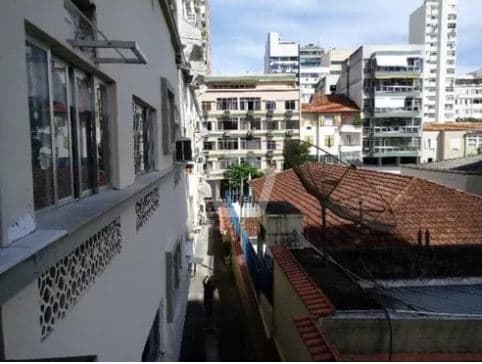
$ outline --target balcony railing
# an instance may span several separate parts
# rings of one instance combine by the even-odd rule
[[[375,92],[386,93],[403,93],[418,92],[422,91],[420,87],[406,86],[397,85],[393,85],[391,86],[377,86],[374,88]]]

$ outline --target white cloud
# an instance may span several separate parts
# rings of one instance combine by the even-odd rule
[[[273,31],[279,32],[283,39],[297,41],[303,43],[319,43],[322,47],[355,48],[363,44],[386,43],[408,43],[408,25],[410,13],[422,4],[423,0],[260,0],[256,1],[236,0],[211,0],[214,71],[225,74],[230,73],[262,72],[264,49],[267,33]],[[458,63],[460,67],[471,67],[478,64],[482,66],[482,26],[479,19],[482,9],[482,0],[459,0],[459,10]]]

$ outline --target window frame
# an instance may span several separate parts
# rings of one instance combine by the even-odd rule
[[[54,192],[53,203],[35,210],[35,212],[48,211],[98,193],[112,188],[112,173],[107,184],[99,186],[97,161],[98,155],[95,125],[96,120],[95,99],[95,82],[99,82],[106,87],[108,117],[108,127],[111,126],[110,92],[111,82],[105,80],[90,72],[86,71],[77,65],[67,61],[60,55],[53,51],[51,47],[33,36],[27,35],[24,41],[24,48],[30,44],[46,53],[47,63],[47,73],[50,135],[52,154],[50,161],[52,165],[52,185]],[[71,160],[70,164],[71,188],[72,194],[59,199],[57,161],[58,155],[54,115],[54,101],[53,72],[52,61],[62,65],[65,72],[66,82],[65,88],[66,92],[68,133],[70,138],[69,152]],[[77,91],[76,81],[79,74],[89,79],[89,87],[91,91],[92,119],[92,128],[91,141],[93,148],[89,167],[93,177],[92,187],[82,192],[82,180],[79,148],[81,147],[79,141],[79,113],[77,105]],[[109,150],[108,159],[109,166],[112,166],[111,139],[111,133],[106,146]],[[32,186],[35,182],[32,175]]]
[[[136,105],[142,109],[143,118],[144,118],[142,134],[143,140],[143,146],[142,150],[143,162],[144,168],[138,173],[136,170],[136,157],[135,142],[133,147],[134,157],[134,173],[136,178],[156,170],[155,145],[156,138],[155,133],[155,109],[144,101],[135,95],[132,95],[133,126],[132,124],[133,139],[135,136],[135,117],[134,110]]]

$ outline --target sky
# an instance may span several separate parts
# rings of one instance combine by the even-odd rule
[[[227,75],[262,73],[265,44],[269,31],[278,32],[282,40],[295,41],[302,44],[311,43],[318,44],[325,48],[356,48],[364,44],[408,43],[409,14],[422,4],[424,0],[210,0],[212,43],[212,74]],[[482,12],[482,0],[459,0],[458,11],[457,60],[457,74],[462,74],[482,68],[482,23],[480,19]]]

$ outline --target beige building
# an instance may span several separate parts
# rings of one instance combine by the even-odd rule
[[[335,95],[315,94],[309,104],[302,104],[302,115],[300,131],[300,138],[305,141],[313,145],[310,152],[312,156],[316,156],[320,158],[327,153],[336,156],[344,161],[354,163],[362,161],[362,131],[360,119],[360,111],[356,104],[347,97],[342,95]]]
[[[204,141],[205,167],[209,182],[213,189],[213,197],[218,198],[223,194],[226,184],[224,173],[232,165],[247,163],[267,173],[283,170],[283,149],[286,138],[299,138],[300,111],[299,104],[299,90],[296,84],[296,75],[285,74],[271,75],[212,77],[207,77],[201,91],[201,98],[204,120]]]
[[[423,126],[422,162],[442,161],[442,160],[465,157],[478,154],[478,152],[482,146],[482,123],[477,122],[467,123],[457,122],[459,123],[428,123]]]

